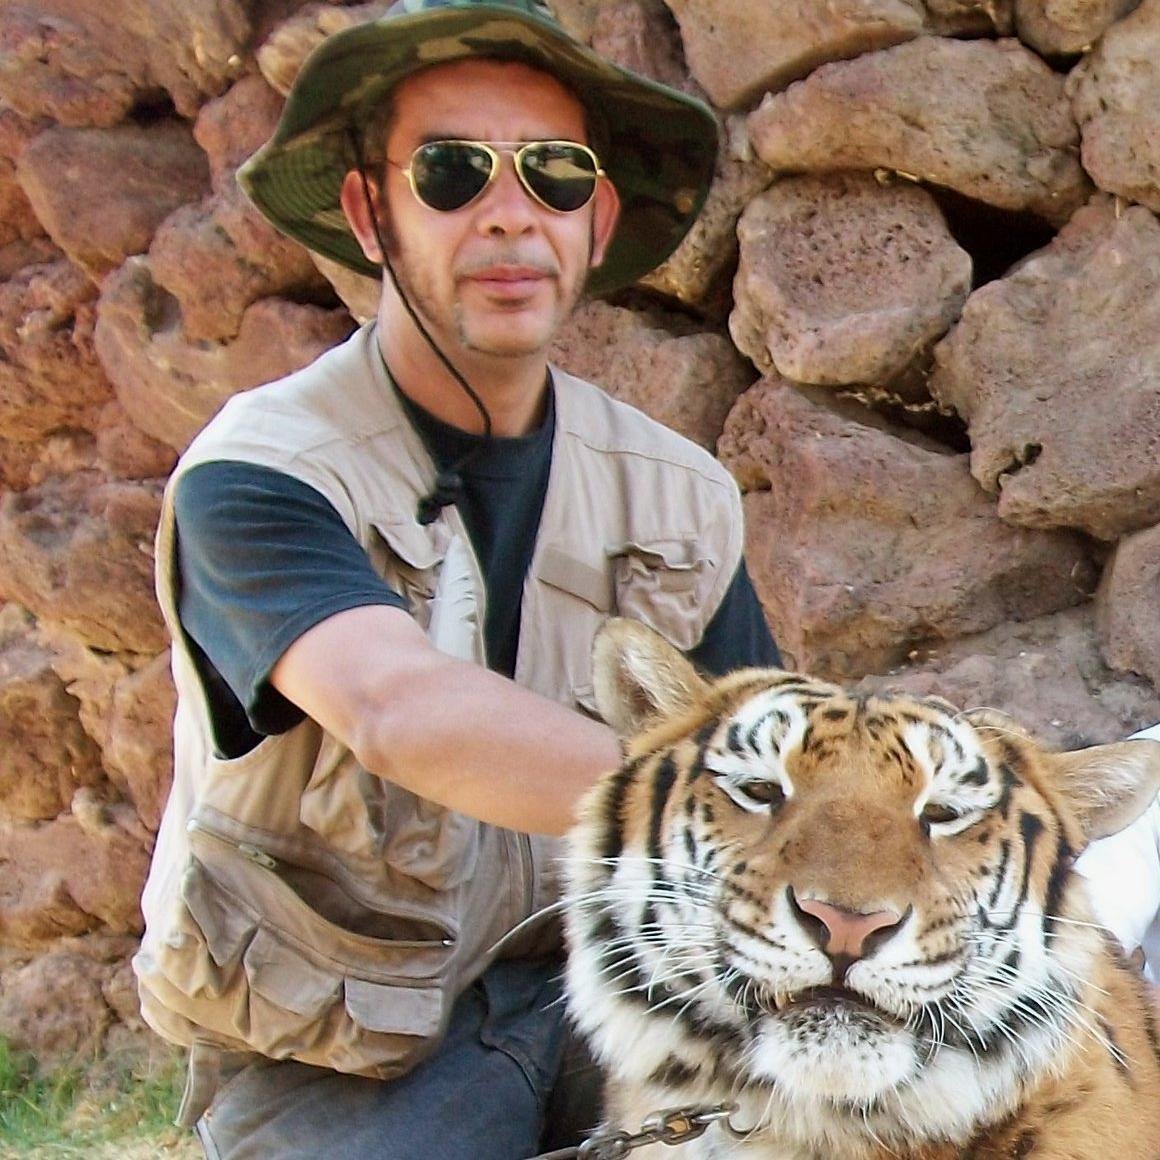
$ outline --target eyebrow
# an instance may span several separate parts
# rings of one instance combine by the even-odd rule
[[[549,141],[567,141],[579,144],[586,144],[581,138],[572,136],[523,136],[513,139],[500,139],[458,135],[450,133],[430,133],[422,136],[416,148],[429,144],[441,141],[460,140],[490,144],[526,144]]]

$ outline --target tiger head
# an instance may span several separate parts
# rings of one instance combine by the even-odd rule
[[[861,693],[781,670],[742,670],[710,684],[657,635],[631,621],[610,621],[597,640],[594,677],[601,714],[625,739],[625,761],[590,793],[568,844],[568,995],[574,1018],[610,1075],[665,1099],[736,1098],[755,1127],[770,1123],[815,1139],[966,1138],[979,1122],[1009,1114],[1026,1079],[1053,1067],[1086,1036],[1102,1035],[1087,1002],[1095,961],[1112,953],[1090,916],[1072,862],[1088,840],[1128,824],[1160,788],[1160,745],[1137,740],[1070,753],[1049,753],[1008,720],[990,712],[962,713],[940,699]]]

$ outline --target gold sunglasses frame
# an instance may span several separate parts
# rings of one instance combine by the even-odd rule
[[[521,142],[494,142],[470,139],[447,138],[425,142],[415,149],[405,167],[387,157],[387,163],[397,169],[406,177],[412,194],[421,204],[435,212],[448,213],[467,208],[481,198],[499,176],[503,156],[512,155],[514,170],[522,188],[535,203],[552,213],[565,214],[579,211],[589,205],[595,196],[600,179],[607,177],[596,154],[589,146],[568,139],[552,139]],[[433,206],[419,194],[413,170],[416,156],[428,146],[444,144],[465,145],[480,149],[490,157],[491,168],[485,183],[478,192],[460,206],[445,210]],[[533,147],[561,145],[580,150],[590,158],[594,168],[592,192],[582,204],[571,209],[559,209],[544,201],[529,184],[521,168],[520,159],[525,152]]]

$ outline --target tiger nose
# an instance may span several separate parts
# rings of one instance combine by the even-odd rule
[[[791,887],[789,892],[791,908],[810,937],[833,963],[836,981],[840,981],[853,963],[871,953],[876,946],[897,931],[905,916],[892,909],[885,909],[872,912],[860,912],[812,898],[800,899]]]

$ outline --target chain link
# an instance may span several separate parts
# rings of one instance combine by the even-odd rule
[[[691,1106],[658,1111],[648,1116],[642,1123],[639,1132],[633,1133],[617,1130],[596,1134],[577,1147],[565,1149],[533,1158],[533,1160],[623,1160],[635,1149],[654,1143],[677,1146],[699,1138],[714,1122],[727,1121],[737,1105],[730,1103],[710,1106]]]

